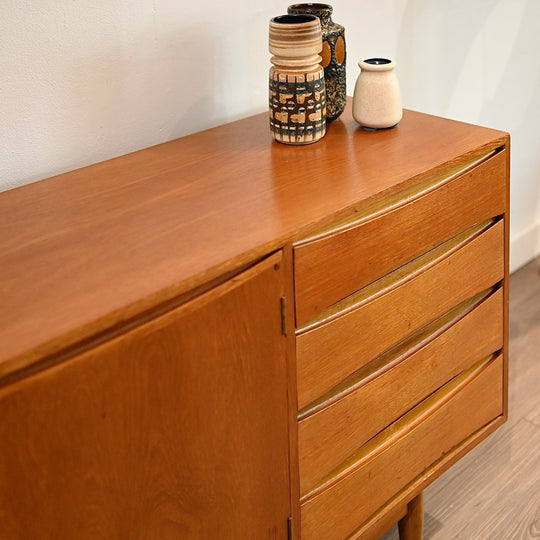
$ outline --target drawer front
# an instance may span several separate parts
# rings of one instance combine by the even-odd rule
[[[504,276],[504,222],[501,220],[486,231],[475,237],[460,248],[448,253],[415,272],[409,280],[390,288],[361,303],[357,307],[318,326],[297,335],[297,380],[299,409],[303,408],[355,371],[392,346],[460,303],[500,281]]]
[[[474,224],[503,213],[505,208],[506,149],[470,170],[435,189],[430,189],[411,200],[406,198],[402,204],[385,212],[372,215],[346,230],[337,231],[307,242],[298,244],[294,249],[296,311],[297,327],[301,327],[321,311],[398,266]]]
[[[498,290],[464,315],[453,317],[428,338],[422,336],[398,351],[388,359],[388,365],[378,369],[375,377],[368,373],[365,379],[357,382],[354,389],[338,400],[299,421],[299,448],[301,491],[303,497],[350,456],[359,450],[361,446],[451,379],[478,361],[501,349],[503,345],[503,290]]]
[[[366,446],[365,452],[324,490],[302,501],[301,510],[302,540],[320,539],[331,540],[342,540],[353,532],[394,495],[416,479],[430,474],[430,467],[468,437],[503,413],[503,368],[502,355],[467,371],[426,400]]]

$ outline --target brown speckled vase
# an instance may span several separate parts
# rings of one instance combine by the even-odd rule
[[[326,93],[327,121],[335,120],[342,114],[346,103],[346,49],[344,27],[333,22],[331,17],[333,10],[332,5],[316,3],[303,3],[289,6],[288,14],[311,14],[317,16],[320,20],[321,24],[323,44],[321,64],[324,70]]]
[[[322,40],[320,22],[318,18],[312,15],[284,15],[271,19],[269,30],[269,50],[274,56],[270,59],[273,65],[270,69],[269,80],[270,129],[275,140],[282,143],[301,145],[316,142],[324,136],[326,129],[326,105],[324,71],[320,64],[321,58],[319,54],[322,48]]]

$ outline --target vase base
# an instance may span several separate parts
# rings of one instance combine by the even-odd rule
[[[364,126],[359,126],[363,129],[367,131],[376,131],[387,130],[395,128],[400,124],[398,123],[388,127],[379,128]]]
[[[322,138],[323,137],[315,139],[306,141],[292,141],[282,140],[274,138],[274,141],[280,144],[282,144],[292,146],[303,146],[313,144],[321,140]]]

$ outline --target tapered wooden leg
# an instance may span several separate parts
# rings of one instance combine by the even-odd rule
[[[407,504],[407,513],[399,522],[399,536],[400,540],[422,540],[423,524],[424,513],[423,512],[423,493],[420,494]]]

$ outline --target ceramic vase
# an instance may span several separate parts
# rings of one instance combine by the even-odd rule
[[[359,62],[361,71],[356,82],[353,98],[353,117],[362,127],[373,129],[382,129],[396,126],[402,118],[402,108],[399,84],[394,72],[395,62],[385,58],[372,58]]]
[[[326,94],[327,121],[336,120],[342,113],[346,104],[346,55],[345,30],[343,26],[333,22],[332,17],[333,9],[331,5],[315,3],[304,3],[288,6],[288,14],[307,14],[316,15],[321,23],[323,45],[321,55],[322,59],[321,64],[324,70]]]
[[[269,50],[274,56],[270,59],[273,65],[270,69],[269,80],[270,129],[275,140],[282,143],[300,145],[316,142],[324,136],[326,129],[326,104],[324,72],[320,64],[321,58],[319,54],[322,48],[322,38],[320,20],[314,15],[284,15],[271,19],[269,29]]]

